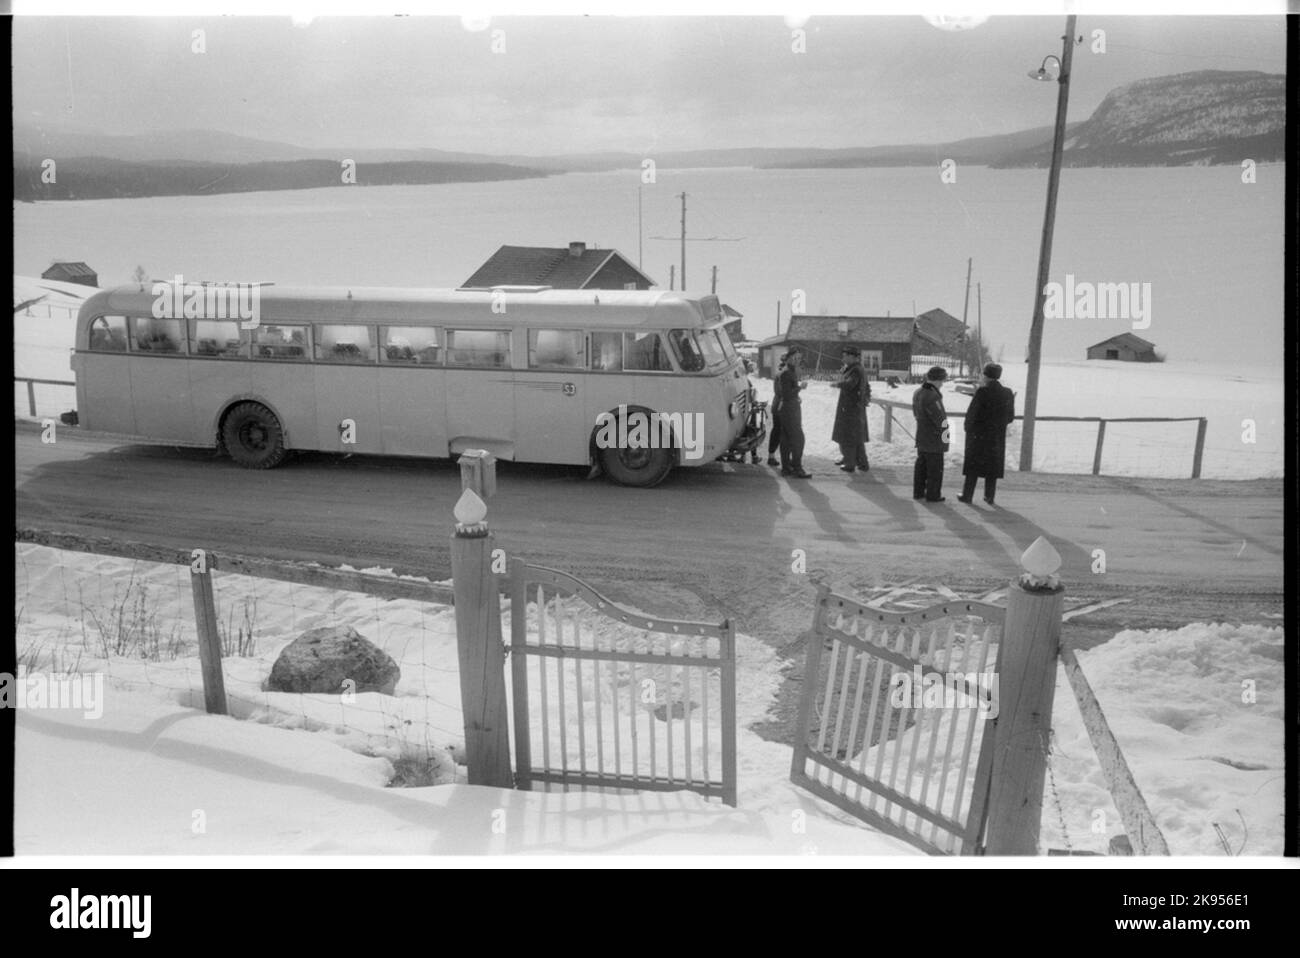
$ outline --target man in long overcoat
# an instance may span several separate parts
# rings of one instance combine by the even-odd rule
[[[841,470],[852,474],[856,467],[866,472],[869,468],[865,446],[868,436],[866,409],[871,393],[865,370],[862,365],[860,349],[847,345],[842,351],[843,366],[840,372],[840,379],[832,385],[840,391],[838,399],[832,435],[832,440],[839,445],[842,456]]]
[[[1015,418],[1013,392],[1000,383],[1001,366],[992,362],[983,369],[983,383],[973,396],[965,418],[965,437],[964,486],[959,501],[971,504],[977,480],[984,477],[984,501],[990,505],[994,504],[997,482],[1004,474],[1006,428]]]
[[[935,366],[929,370],[922,385],[914,392],[912,402],[916,425],[915,435],[917,458],[914,470],[913,499],[934,502],[944,501],[941,491],[944,466],[943,457],[949,447],[948,423],[939,384],[948,377],[944,367]]]
[[[781,432],[780,444],[781,474],[788,477],[801,478],[811,478],[804,468],[802,462],[805,440],[802,424],[802,414],[800,392],[803,387],[799,380],[799,370],[803,354],[798,348],[791,348],[786,355],[786,367],[777,378],[776,391],[778,410],[777,415]]]

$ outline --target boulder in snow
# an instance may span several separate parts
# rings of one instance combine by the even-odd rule
[[[301,693],[340,693],[349,689],[356,692],[379,692],[392,695],[401,672],[393,658],[350,627],[333,626],[308,630],[283,649],[273,666],[266,690]],[[345,686],[346,680],[351,680],[354,686]]]

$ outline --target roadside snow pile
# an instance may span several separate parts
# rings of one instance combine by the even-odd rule
[[[1123,631],[1102,645],[1077,656],[1149,807],[1174,854],[1225,855],[1214,825],[1220,825],[1232,854],[1279,856],[1283,850],[1283,629],[1263,626],[1197,623],[1175,630]],[[1054,714],[1055,745],[1052,760],[1065,818],[1065,835],[1049,790],[1044,802],[1043,846],[1105,849],[1107,837],[1123,831],[1063,670],[1058,675]],[[1105,825],[1103,836],[1091,830],[1100,820]]]

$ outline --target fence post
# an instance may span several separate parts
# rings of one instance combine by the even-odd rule
[[[1063,607],[1064,590],[1054,574],[1061,564],[1060,555],[1041,535],[1022,555],[1021,563],[1026,573],[1010,585],[997,669],[999,709],[993,734],[993,749],[985,855],[1037,855]]]
[[[206,711],[210,714],[228,714],[222,664],[222,653],[218,628],[210,570],[204,560],[196,560],[191,565],[191,580],[198,639],[200,663]]]
[[[1193,466],[1191,479],[1199,479],[1201,475],[1204,445],[1207,428],[1207,418],[1200,418],[1198,421],[1197,433],[1195,443]]]
[[[469,784],[513,788],[513,778],[509,750],[504,648],[501,635],[499,588],[490,566],[494,540],[485,522],[486,506],[472,489],[465,489],[455,507],[456,528],[451,541],[451,560],[466,757]]]
[[[27,379],[27,389],[29,404],[30,416],[34,418],[36,416],[35,385],[34,380]]]
[[[885,412],[884,429],[884,441],[887,443],[892,443],[892,433],[893,419],[892,406],[882,403],[882,408]]]
[[[1107,422],[1105,419],[1100,419],[1098,428],[1092,473],[1095,476],[1100,474],[1104,440]]]

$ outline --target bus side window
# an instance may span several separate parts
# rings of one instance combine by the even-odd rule
[[[192,345],[192,355],[226,358],[239,358],[242,352],[239,322],[232,320],[214,320],[188,319],[189,338]]]
[[[672,371],[662,340],[657,332],[645,333],[625,333],[624,370]]]
[[[618,332],[592,332],[591,337],[591,369],[599,371],[622,371],[624,367],[623,360],[623,334]]]
[[[576,330],[557,330],[537,329],[528,331],[529,367],[535,369],[579,369],[585,367],[584,342],[584,332]]]
[[[373,327],[361,325],[318,325],[315,329],[315,341],[316,357],[317,361],[347,363],[372,363],[375,357]]]
[[[699,347],[694,341],[689,332],[685,330],[673,330],[669,335],[674,346],[683,372],[696,372],[705,369],[705,361]]]
[[[304,360],[308,358],[306,349],[308,341],[307,326],[273,325],[263,323],[253,330],[253,357],[258,358]]]
[[[89,348],[96,351],[123,352],[127,351],[126,322],[125,317],[117,316],[103,316],[95,318],[90,326]]]
[[[447,357],[449,366],[469,366],[505,368],[510,366],[510,332],[503,330],[447,330]]]
[[[131,340],[135,350],[158,353],[176,353],[183,352],[184,335],[182,329],[181,320],[149,317],[133,317],[131,321]]]
[[[441,355],[438,338],[438,329],[430,327],[410,326],[386,326],[382,332],[383,347],[380,358],[386,363],[420,365],[441,365]]]

